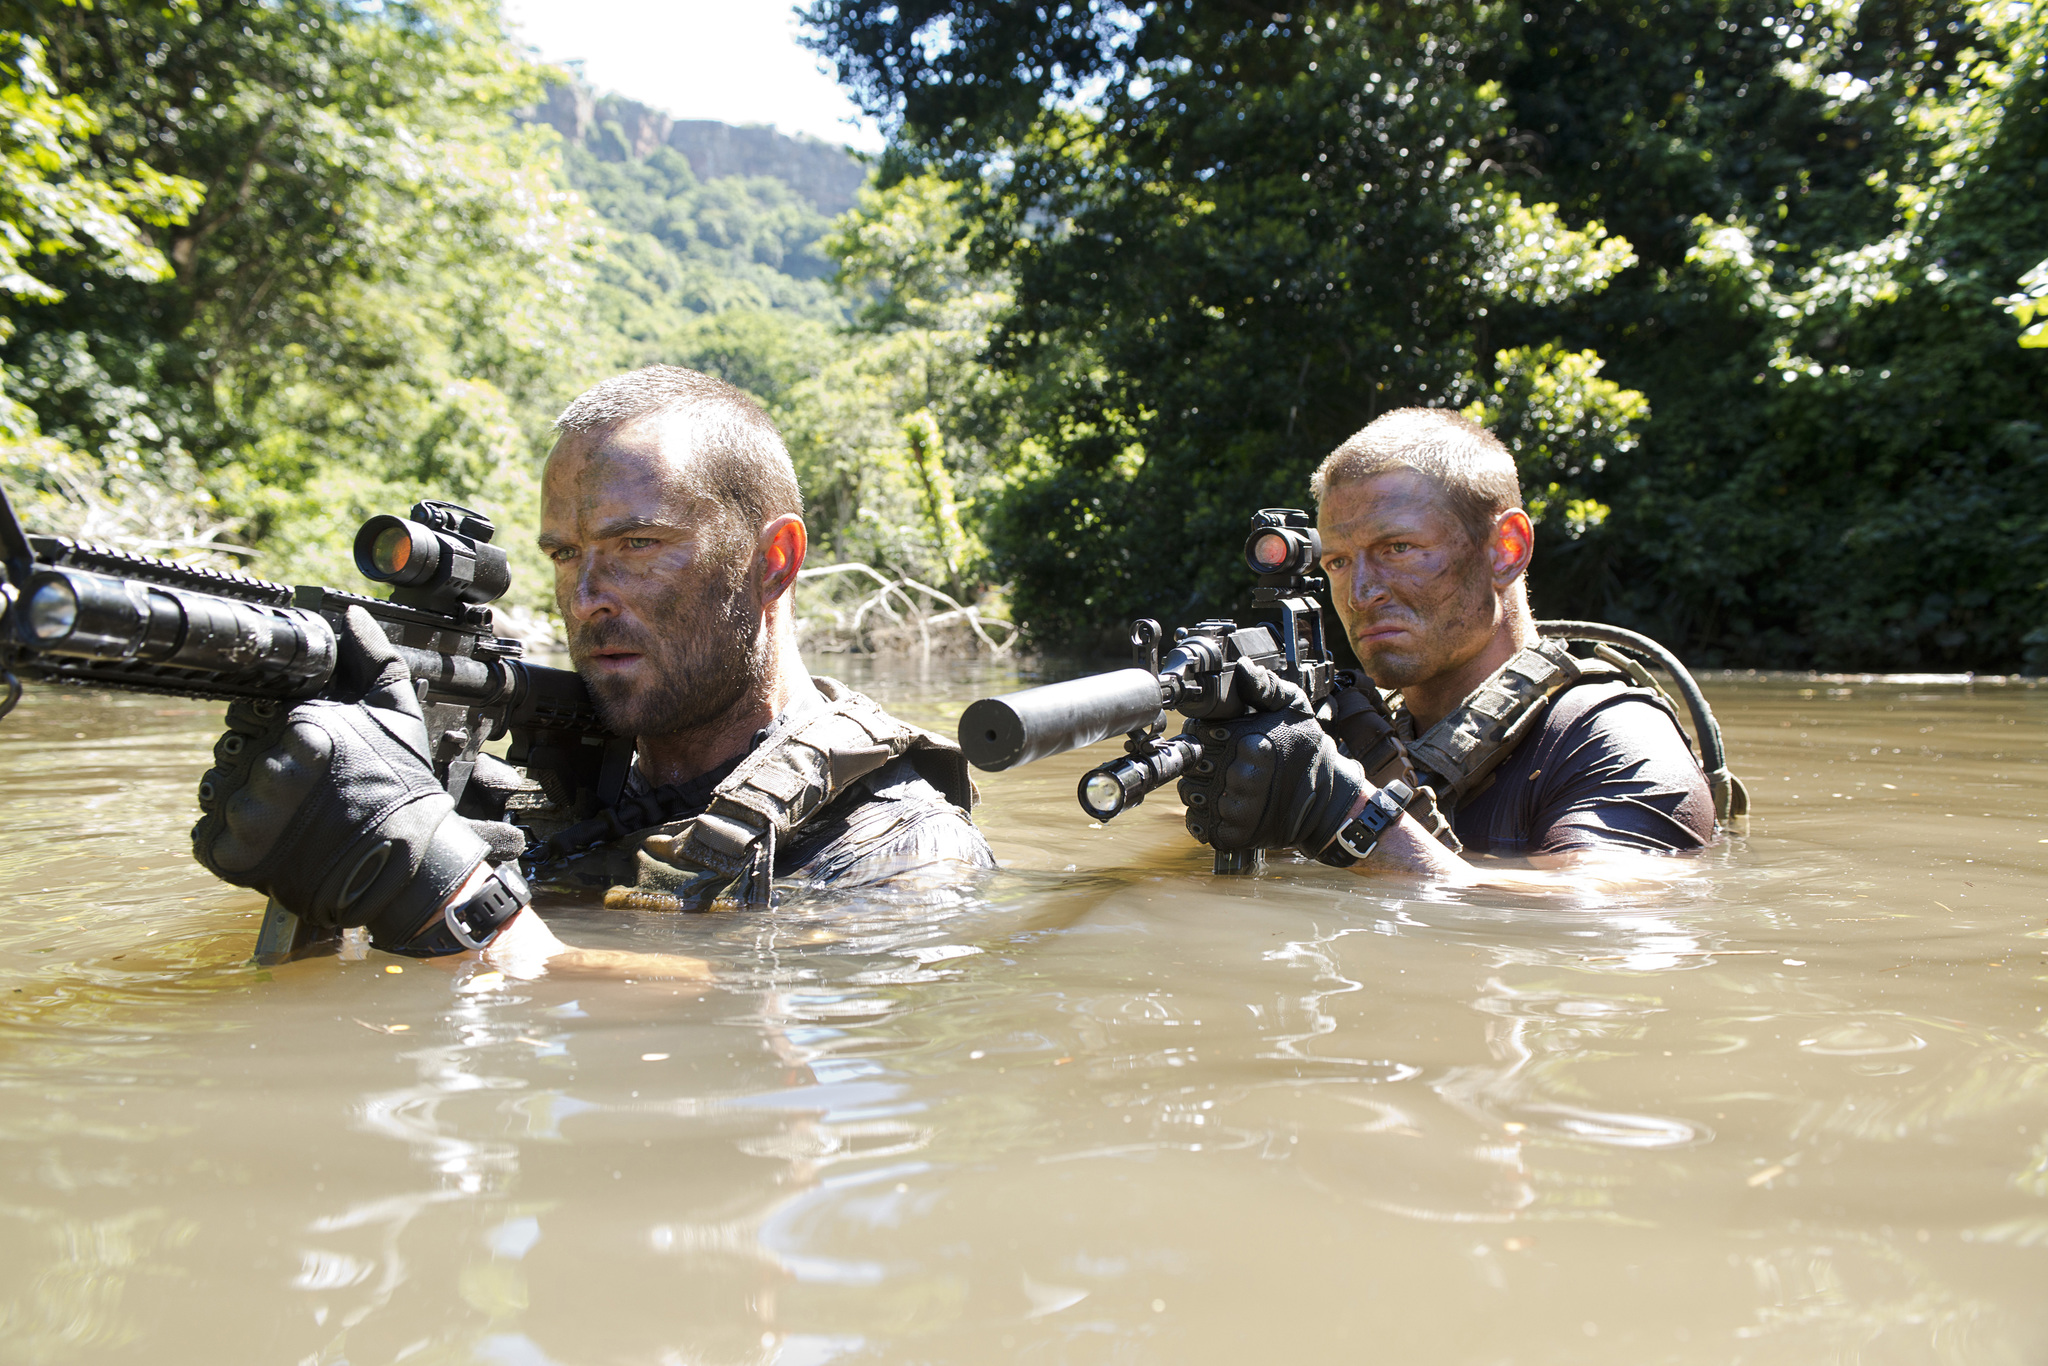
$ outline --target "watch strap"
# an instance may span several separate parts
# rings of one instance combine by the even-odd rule
[[[391,952],[422,958],[446,956],[480,949],[494,939],[501,928],[532,900],[531,891],[516,864],[508,863],[494,868],[489,878],[468,898],[449,903],[434,920],[402,946],[387,946]]]
[[[1415,790],[1404,780],[1395,779],[1375,791],[1359,814],[1339,829],[1330,845],[1320,856],[1321,861],[1347,868],[1369,857],[1386,831],[1396,823],[1415,796]]]

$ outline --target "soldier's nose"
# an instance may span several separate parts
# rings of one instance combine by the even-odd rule
[[[568,607],[569,614],[581,622],[616,610],[608,594],[587,572],[580,576]]]

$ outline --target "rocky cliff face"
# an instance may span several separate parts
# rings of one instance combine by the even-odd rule
[[[523,116],[529,121],[545,122],[605,161],[641,160],[663,145],[682,153],[700,181],[729,176],[767,176],[783,181],[830,217],[851,208],[855,194],[867,175],[867,167],[844,148],[811,137],[791,137],[764,126],[735,126],[708,120],[676,120],[651,107],[618,96],[601,95],[580,84],[550,86],[544,101]]]

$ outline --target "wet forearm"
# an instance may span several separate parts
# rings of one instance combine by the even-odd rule
[[[1478,865],[1445,847],[1411,817],[1404,814],[1397,824],[1387,830],[1369,858],[1353,866],[1352,871],[1362,875],[1398,874],[1419,877],[1441,885],[1477,887],[1531,893],[1586,892],[1607,893],[1669,882],[1682,874],[1667,861],[1631,850],[1587,850],[1534,857],[1531,868],[1510,868]]]
[[[1413,818],[1404,814],[1397,823],[1385,831],[1370,857],[1353,866],[1353,870],[1361,873],[1390,872],[1407,873],[1450,885],[1470,885],[1479,877],[1479,870],[1434,838]]]

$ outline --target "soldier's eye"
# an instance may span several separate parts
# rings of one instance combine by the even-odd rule
[[[576,557],[576,551],[573,547],[561,546],[548,551],[548,557],[556,563],[569,563]]]
[[[656,539],[651,537],[627,537],[622,539],[625,548],[633,550],[641,550],[651,548],[657,544]]]

